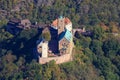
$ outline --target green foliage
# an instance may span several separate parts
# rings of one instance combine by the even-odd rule
[[[0,32],[0,42],[13,38],[13,35],[8,32],[7,32],[3,29],[1,29]]]
[[[26,38],[27,40],[31,39],[31,37],[35,36],[37,33],[37,29],[31,29],[29,30],[23,30],[20,34],[20,38]]]
[[[77,36],[76,40],[75,38],[74,40],[76,47],[82,46],[84,48],[90,47],[89,46],[91,42],[91,38],[89,37],[85,37],[80,34],[76,34]]]
[[[50,1],[43,1],[43,3],[42,3],[38,0],[36,3],[34,0],[28,1],[27,0],[23,1],[11,0],[8,1],[0,0],[0,8],[1,12],[0,16],[2,20],[7,19],[14,17],[21,18],[21,19],[28,18],[33,22],[40,21],[40,22],[44,22],[48,21],[50,22],[54,19],[60,15],[63,15],[69,17],[72,21],[74,26],[76,27],[80,27],[79,24],[94,25],[95,25],[100,22],[104,22],[106,24],[113,21],[114,22],[119,22],[120,17],[119,16],[119,8],[120,2],[118,0],[114,1],[112,0],[106,1],[108,0],[99,1],[101,0],[94,1],[86,0],[82,1],[76,0],[69,0],[63,1],[65,0],[60,0],[54,1],[56,0]]]
[[[98,26],[93,27],[93,37],[91,38],[96,39],[97,39],[101,40],[103,37],[105,32],[101,27],[97,25]]]
[[[50,41],[51,37],[50,33],[48,32],[44,33],[43,32],[41,36],[43,36],[41,37],[48,41]]]
[[[75,48],[74,57],[73,59],[75,59],[71,62],[62,64],[61,67],[64,71],[65,75],[66,73],[67,78],[64,79],[71,80],[79,80],[77,79],[84,80],[82,79],[89,80],[99,80],[100,78],[97,74],[93,74],[97,72],[96,71],[93,67],[90,61],[89,62],[89,58],[81,52],[80,52],[78,48]],[[87,67],[88,66],[90,67]]]
[[[120,1],[118,0],[64,0],[52,0],[43,1],[42,3],[38,3],[34,2],[36,0],[23,0],[25,1],[17,0],[0,0],[0,65],[0,80],[119,80],[120,78],[120,46],[119,42],[116,38],[112,38],[108,39],[108,37],[105,37],[106,35],[105,31],[98,25],[97,24],[101,22],[105,24],[109,24],[110,26],[110,32],[118,32],[118,28],[110,24],[110,22],[115,22],[120,23]],[[8,20],[13,17],[21,19],[25,19],[25,18],[29,19],[33,22],[38,22],[51,23],[57,16],[62,15],[70,18],[72,22],[74,27],[81,27],[81,25],[93,26],[93,34],[92,38],[88,37],[85,37],[79,34],[77,34],[77,39],[75,39],[75,50],[73,60],[74,61],[58,65],[53,61],[44,65],[41,65],[37,63],[37,62],[33,60],[33,49],[36,45],[36,41],[39,37],[39,32],[38,34],[36,29],[32,29],[28,31],[24,30],[17,36],[14,36],[9,33],[5,31],[5,27]],[[49,33],[44,33],[43,36],[45,39],[49,41],[51,37]],[[111,38],[114,35],[110,35]]]
[[[16,56],[15,56],[8,52],[6,55],[0,58],[1,60],[1,64],[3,65],[0,65],[1,70],[0,71],[1,72],[0,75],[0,79],[6,79],[4,80],[8,79],[12,79],[10,78],[13,77],[16,73],[14,72],[17,72],[18,68],[16,65],[17,64],[12,63],[16,60]]]
[[[75,43],[77,50],[75,51],[78,53],[81,51],[77,51],[78,50],[82,50],[81,53],[81,55],[79,54],[76,54],[75,61],[75,62],[79,63],[83,62],[88,64],[92,63],[95,67],[97,70],[98,74],[102,76],[99,76],[99,80],[118,80],[120,79],[119,74],[120,67],[119,69],[119,67],[120,65],[118,61],[119,61],[119,55],[120,49],[119,38],[117,38],[112,35],[110,36],[112,37],[106,37],[104,40],[104,36],[106,36],[106,33],[100,28],[102,27],[96,26],[95,26],[93,30],[93,34],[94,33],[89,45],[89,46],[84,47],[84,46],[85,45],[81,45],[81,42],[84,44],[85,44],[85,40],[82,42],[82,41],[84,38],[82,35],[78,34],[78,39],[75,39]],[[86,40],[87,38],[85,37]],[[82,49],[80,48],[83,47]],[[79,56],[83,56],[81,57]]]
[[[110,39],[105,41],[103,46],[103,50],[104,50],[106,56],[112,58],[115,56],[120,48],[120,44],[118,40],[114,38],[112,38]]]
[[[102,50],[102,42],[98,40],[93,40],[91,43],[90,48],[94,53],[100,56],[104,54],[104,52]]]
[[[3,28],[7,23],[8,22],[4,19],[2,20],[0,20],[0,28]]]
[[[95,55],[89,48],[85,48],[83,51],[86,56],[89,56],[89,61],[93,62],[94,61],[96,60],[96,56]]]

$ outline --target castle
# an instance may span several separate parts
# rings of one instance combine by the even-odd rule
[[[72,58],[72,50],[74,45],[73,40],[73,36],[76,37],[79,33],[85,36],[91,36],[93,34],[92,31],[85,30],[85,28],[81,29],[77,28],[78,29],[72,29],[72,23],[69,18],[60,16],[60,17],[54,20],[51,25],[47,24],[38,23],[36,22],[35,24],[31,24],[31,22],[27,19],[22,20],[13,18],[12,20],[11,18],[7,24],[6,30],[12,34],[14,35],[18,35],[22,30],[28,30],[33,28],[37,29],[39,34],[41,34],[41,38],[39,38],[36,42],[36,48],[33,49],[33,53],[37,59],[40,64],[44,64],[52,60],[55,60],[56,64],[58,64],[70,61]]]
[[[50,26],[45,28],[42,32],[42,34],[46,34],[45,36],[49,37],[48,34],[50,34],[51,38],[50,36],[50,40],[47,40],[43,37],[40,38],[37,42],[37,51],[39,63],[44,64],[52,60],[55,60],[57,64],[58,64],[69,61],[71,60],[71,56],[73,47],[73,41],[72,26],[72,22],[68,19],[70,18],[60,16],[58,19],[54,20]]]

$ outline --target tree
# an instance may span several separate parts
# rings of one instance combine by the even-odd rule
[[[42,33],[42,38],[43,38],[48,41],[50,41],[51,37],[50,33],[48,32],[44,33]]]
[[[3,79],[4,80],[13,78],[17,71],[18,71],[18,66],[17,68],[16,64],[14,64],[15,59],[16,61],[16,56],[12,55],[10,50],[6,55],[1,58],[1,62],[2,66],[1,64],[0,69],[1,67],[0,72],[1,72],[0,75],[0,79]]]
[[[120,44],[118,40],[114,38],[111,38],[107,40],[103,43],[103,48],[102,46],[104,53],[105,51],[105,55],[108,57],[111,57],[109,56],[114,57],[115,57],[115,56],[120,48]]]
[[[105,31],[98,25],[96,25],[93,29],[93,34],[92,38],[95,39],[101,40],[103,38]]]
[[[42,79],[43,80],[42,68],[43,67],[34,60],[29,64],[26,64],[25,68],[25,72],[24,72],[23,77],[24,79],[35,80],[33,79],[38,80],[40,79],[41,80]]]
[[[102,50],[102,42],[98,40],[93,40],[90,45],[90,49],[97,55],[100,56],[104,54],[104,52]]]

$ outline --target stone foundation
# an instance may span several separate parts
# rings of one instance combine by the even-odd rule
[[[71,61],[72,59],[72,55],[73,43],[71,43],[70,52],[70,53],[59,56],[55,57],[51,57],[45,58],[39,57],[39,62],[40,64],[44,64],[53,60],[57,63],[55,64],[59,64]]]

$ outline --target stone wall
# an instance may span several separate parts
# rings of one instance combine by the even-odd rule
[[[55,60],[56,64],[59,64],[71,61],[72,59],[72,50],[74,45],[75,44],[71,43],[70,52],[69,54],[65,54],[61,56],[54,57],[50,57],[46,58],[39,57],[39,62],[40,64],[44,64],[53,60]]]
[[[44,64],[50,61],[55,60],[56,64],[58,64],[70,61],[71,59],[72,61],[71,56],[70,54],[66,54],[58,57],[54,57],[44,58],[40,58],[39,61],[40,64]]]

